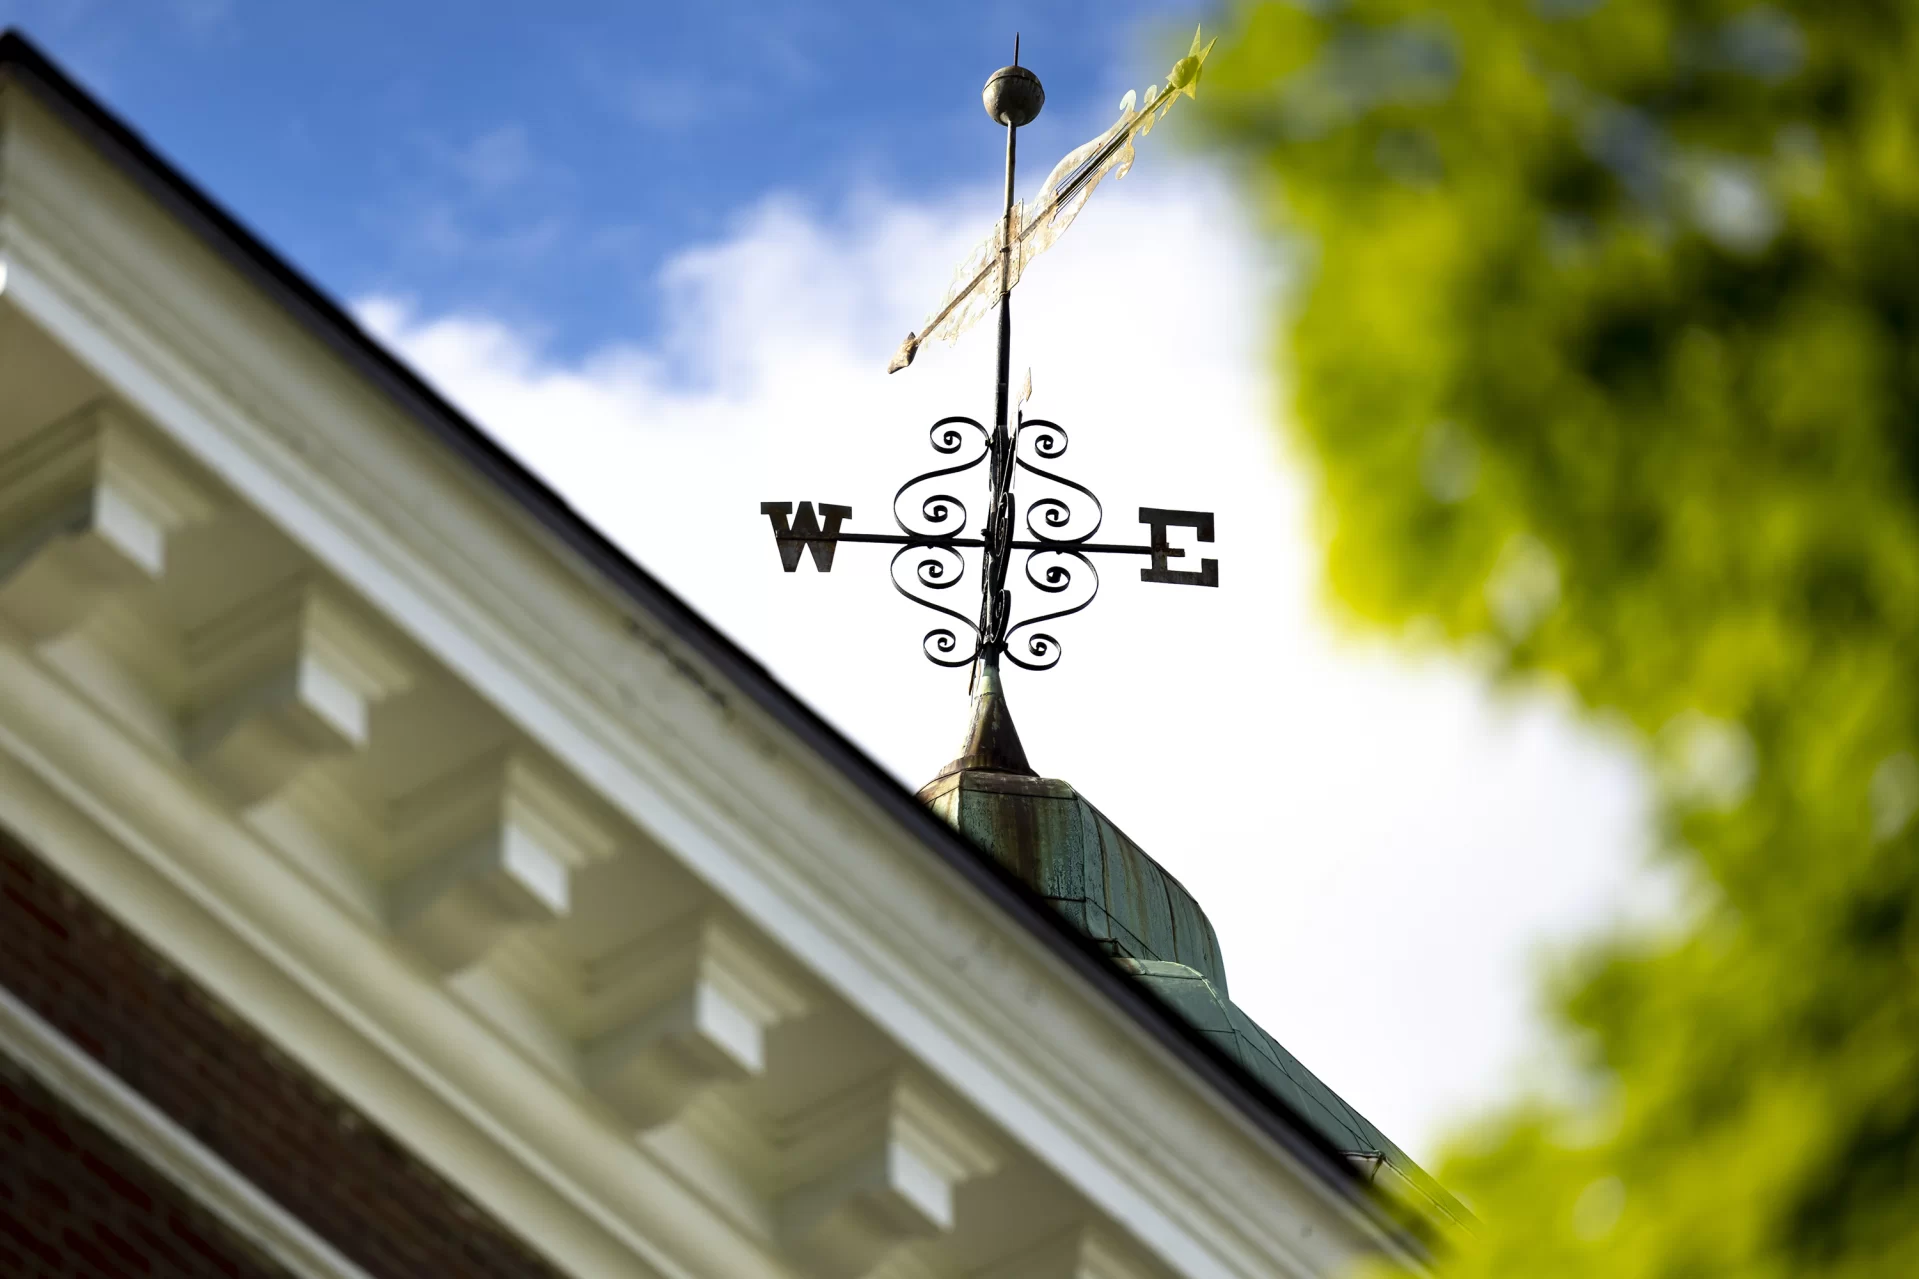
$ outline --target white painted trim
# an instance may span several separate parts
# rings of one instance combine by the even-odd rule
[[[714,1274],[760,1279],[790,1279],[755,1242],[716,1222],[711,1210],[618,1132],[543,1078],[415,966],[395,963],[380,941],[199,794],[160,774],[146,749],[108,730],[96,710],[79,701],[6,643],[0,641],[0,812],[15,835],[74,885],[341,1096],[565,1273],[596,1279],[693,1279]],[[119,812],[99,801],[109,771],[130,805]],[[28,745],[22,730],[66,755],[51,757]],[[91,775],[72,766],[86,759],[106,770]],[[340,966],[319,972],[315,960],[329,954]],[[59,724],[57,740],[38,731]]]
[[[300,1279],[370,1279],[369,1275],[265,1194],[5,989],[0,987],[0,1051],[39,1083],[248,1241]]]

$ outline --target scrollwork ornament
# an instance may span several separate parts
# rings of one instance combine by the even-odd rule
[[[1056,460],[1066,452],[1070,443],[1070,438],[1064,428],[1049,420],[1039,419],[1026,419],[1020,423],[1019,440],[1023,443],[1030,439],[1036,455],[1043,460]]]
[[[1025,522],[1028,533],[1036,539],[1057,541],[1068,540],[1055,536],[1053,532],[1070,526],[1074,514],[1068,501],[1055,497],[1043,497],[1030,503],[1026,511]],[[1036,526],[1034,522],[1036,517],[1049,527],[1045,532]],[[1082,541],[1092,535],[1088,533],[1069,540]]]
[[[1016,457],[1018,468],[1061,486],[1091,503],[1093,517],[1091,527],[1075,535],[1065,537],[1064,530],[1071,526],[1077,513],[1070,497],[1044,496],[1029,503],[1025,517],[1026,530],[1036,540],[1064,543],[1086,543],[1095,536],[1103,524],[1103,504],[1088,488],[1061,475],[1034,465],[1022,457]],[[1032,452],[1042,460],[1056,459],[1066,452],[1070,441],[1064,429],[1051,421],[1036,419],[1021,423],[1019,442],[1031,441]]]
[[[1040,548],[1028,552],[1024,565],[1024,574],[1028,583],[1045,594],[1055,596],[1066,594],[1082,583],[1078,573],[1082,568],[1091,584],[1083,599],[1069,606],[1021,620],[1008,628],[1004,642],[1004,656],[1022,669],[1039,671],[1051,669],[1060,659],[1064,648],[1056,637],[1045,631],[1028,631],[1032,627],[1083,611],[1096,599],[1099,588],[1099,575],[1092,561],[1083,553],[1069,549]],[[1041,557],[1052,557],[1050,562],[1040,562]]]
[[[1055,637],[1045,632],[1035,632],[1022,638],[1021,642],[1027,648],[1029,660],[1018,655],[1010,638],[1003,655],[1015,665],[1030,671],[1044,671],[1052,669],[1058,662],[1063,654],[1063,647]]]
[[[979,451],[969,459],[952,466],[938,468],[913,477],[896,490],[892,505],[896,524],[902,532],[914,537],[950,537],[964,533],[968,520],[968,511],[963,501],[951,493],[934,493],[920,498],[918,518],[910,520],[900,506],[910,490],[932,481],[967,471],[981,464],[990,453],[986,429],[978,422],[964,416],[951,416],[938,420],[929,430],[929,441],[935,452],[950,456],[967,448],[968,438],[963,428],[971,428]]]
[[[986,447],[989,437],[987,430],[980,422],[969,417],[954,415],[937,420],[929,429],[929,442],[936,452],[947,455],[955,454],[964,446],[966,438],[960,427],[970,427],[982,448]]]
[[[1148,554],[1156,567],[1169,552],[1162,529],[1169,524],[1191,524],[1204,542],[1211,540],[1211,514],[1140,509],[1158,517],[1151,546],[1107,546],[1094,541],[1105,522],[1103,505],[1090,489],[1044,466],[1065,455],[1071,443],[1065,428],[1045,419],[1021,420],[1016,426],[990,428],[973,418],[957,415],[937,419],[928,430],[928,445],[947,463],[913,477],[895,491],[892,510],[899,534],[841,533],[838,521],[851,513],[845,506],[820,505],[829,522],[822,528],[810,503],[787,525],[791,503],[764,503],[761,512],[772,516],[787,572],[798,566],[797,541],[811,548],[821,570],[831,569],[820,542],[890,543],[895,549],[888,572],[896,592],[940,617],[922,637],[922,653],[936,665],[953,668],[1001,658],[1033,672],[1052,669],[1064,654],[1061,640],[1046,624],[1087,610],[1100,590],[1100,576],[1090,555],[1110,553]],[[987,504],[978,529],[969,528],[968,504],[953,490],[967,491],[951,478],[980,468]],[[965,582],[975,552],[981,577],[978,611],[952,606],[953,588]],[[1013,480],[1022,471],[1044,482],[1038,495],[1019,505]],[[1015,609],[1021,599],[1041,610],[1023,619]],[[1009,574],[1014,553],[1026,554],[1020,573]],[[1026,586],[1039,594],[1037,598],[1022,595]]]
[[[950,590],[964,579],[966,568],[964,556],[956,549],[948,546],[919,544],[902,547],[893,557],[889,571],[896,592],[913,602],[955,620],[974,638],[962,655],[959,633],[947,626],[937,626],[923,635],[922,648],[928,660],[945,667],[959,667],[971,664],[979,654],[978,628],[974,621],[952,608],[916,593],[903,583],[899,571],[903,561],[908,564],[912,581],[921,588],[934,591]]]

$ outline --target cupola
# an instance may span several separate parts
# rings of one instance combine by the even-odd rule
[[[1179,882],[1068,782],[1038,776],[1029,763],[1001,686],[998,662],[989,658],[976,664],[972,716],[959,754],[917,793],[934,811],[1043,898],[1112,957],[1116,965],[1295,1110],[1370,1179],[1415,1195],[1455,1220],[1465,1220],[1464,1212],[1427,1174],[1230,999],[1218,941],[1203,909]]]
[[[972,719],[960,752],[919,795],[941,816],[1037,892],[1115,958],[1180,963],[1204,975],[1223,996],[1228,986],[1214,930],[1191,893],[1067,781],[1038,777],[1030,767],[1002,691],[997,664],[982,663],[975,694]]]

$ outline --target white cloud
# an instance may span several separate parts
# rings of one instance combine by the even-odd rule
[[[532,172],[533,156],[526,129],[520,124],[507,124],[476,137],[452,154],[452,163],[457,172],[478,191],[489,194],[501,192],[517,184]]]
[[[192,30],[205,30],[221,23],[231,14],[233,7],[232,0],[173,0],[172,8],[181,21]]]
[[[1548,694],[1496,700],[1463,664],[1413,660],[1335,636],[1315,607],[1317,558],[1301,476],[1276,439],[1264,317],[1271,270],[1218,182],[1162,165],[1159,185],[1138,176],[1104,193],[1061,246],[1031,270],[1016,300],[1016,369],[1034,366],[1033,411],[1073,431],[1063,469],[1104,496],[1114,540],[1139,538],[1132,510],[1142,504],[1218,511],[1219,590],[1141,584],[1130,563],[1109,564],[1100,600],[1058,629],[1068,651],[1053,673],[1008,675],[1010,700],[1036,768],[1074,782],[1194,891],[1220,931],[1235,999],[1352,1103],[1419,1157],[1452,1114],[1499,1097],[1529,1037],[1533,951],[1603,924],[1643,888],[1647,785],[1631,751],[1579,724]],[[890,591],[879,549],[843,546],[833,574],[781,574],[761,500],[841,501],[854,507],[853,529],[881,530],[894,486],[935,463],[924,429],[943,413],[989,414],[991,337],[979,332],[890,379],[880,370],[994,214],[990,191],[927,207],[867,194],[832,218],[775,200],[750,213],[724,240],[681,253],[662,276],[669,324],[656,343],[612,343],[580,360],[556,360],[515,330],[482,316],[422,316],[390,298],[363,303],[366,321],[608,532],[911,785],[926,781],[953,752],[965,721],[965,676],[923,662],[918,637],[934,619]]]

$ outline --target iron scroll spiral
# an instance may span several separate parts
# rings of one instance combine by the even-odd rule
[[[1093,524],[1089,529],[1070,537],[1061,536],[1060,531],[1070,526],[1076,513],[1069,499],[1053,496],[1041,497],[1030,503],[1025,516],[1026,528],[1034,539],[1051,542],[1078,544],[1090,541],[1098,532],[1103,523],[1103,504],[1087,487],[1030,463],[1023,458],[1015,458],[1019,468],[1079,494],[1093,505]],[[1033,451],[1040,459],[1050,461],[1064,455],[1071,441],[1065,430],[1056,423],[1038,418],[1021,422],[1019,438],[1022,442],[1031,437]],[[1044,530],[1035,525],[1036,518],[1047,526]]]
[[[966,577],[966,561],[957,548],[934,541],[916,542],[901,547],[893,557],[888,571],[896,592],[915,603],[955,620],[973,637],[963,653],[959,632],[948,626],[935,626],[922,637],[922,650],[928,660],[945,668],[970,665],[979,655],[979,634],[976,622],[959,611],[910,589],[900,573],[904,561],[914,587],[926,591],[948,591]],[[988,434],[981,422],[957,415],[939,419],[929,430],[929,443],[936,452],[950,457],[967,448],[969,440],[963,428],[971,428],[978,451],[968,460],[917,475],[899,487],[892,502],[896,525],[911,538],[937,539],[963,534],[969,517],[965,504],[951,493],[935,492],[920,498],[918,517],[909,521],[900,504],[914,487],[975,468],[989,456]]]
[[[916,527],[901,511],[900,503],[909,491],[930,481],[965,472],[981,464],[988,457],[988,433],[981,423],[965,416],[950,416],[937,421],[929,430],[929,441],[936,452],[949,456],[959,453],[967,446],[967,439],[960,427],[971,427],[976,436],[979,452],[969,460],[953,466],[934,469],[911,478],[897,489],[892,507],[896,523],[902,532],[914,537],[937,537],[954,536],[964,531],[968,518],[967,507],[958,497],[947,493],[933,493],[922,498]]]
[[[970,647],[961,655],[959,636],[951,627],[937,626],[923,635],[922,648],[927,660],[944,667],[959,667],[971,664],[979,654],[978,628],[974,621],[953,608],[915,593],[902,583],[899,570],[903,561],[915,556],[910,562],[912,576],[917,585],[928,590],[947,590],[960,583],[965,577],[965,559],[956,548],[933,544],[915,544],[902,547],[892,558],[889,573],[896,591],[913,602],[955,620],[974,636]]]
[[[888,570],[896,592],[948,620],[924,633],[921,649],[928,660],[942,667],[966,667],[984,655],[988,644],[981,622],[931,596],[964,582],[968,566],[962,548],[951,543],[964,538],[969,516],[965,503],[951,492],[924,490],[923,486],[975,469],[995,455],[991,432],[977,420],[958,415],[939,419],[928,431],[933,451],[949,458],[968,453],[964,460],[919,474],[897,488],[892,507],[896,524],[910,540],[895,553]],[[1026,582],[1053,603],[1074,602],[1007,625],[993,646],[1016,666],[1033,671],[1051,670],[1064,650],[1058,637],[1038,626],[1086,610],[1099,593],[1099,573],[1083,546],[1092,541],[1103,525],[1103,505],[1088,488],[1027,460],[1020,447],[1038,461],[1050,462],[1066,453],[1070,437],[1057,423],[1036,418],[1020,422],[1014,441],[1014,465],[1066,492],[1038,497],[1027,504],[1023,523],[1037,546],[1028,548],[1023,570]],[[1091,527],[1070,536],[1062,535],[1088,512],[1090,503]]]
[[[1084,599],[1073,605],[1025,619],[1011,626],[1006,633],[1004,653],[1007,659],[1023,669],[1038,671],[1049,670],[1058,663],[1063,651],[1060,641],[1049,632],[1037,631],[1021,636],[1028,628],[1080,612],[1089,607],[1098,594],[1100,584],[1097,569],[1085,553],[1066,547],[1036,549],[1028,552],[1023,568],[1028,583],[1047,595],[1062,595],[1078,585],[1076,574],[1082,567],[1092,583]],[[1058,562],[1047,564],[1036,573],[1035,561],[1041,556],[1058,557]],[[1027,651],[1024,658],[1016,649],[1015,636]]]

